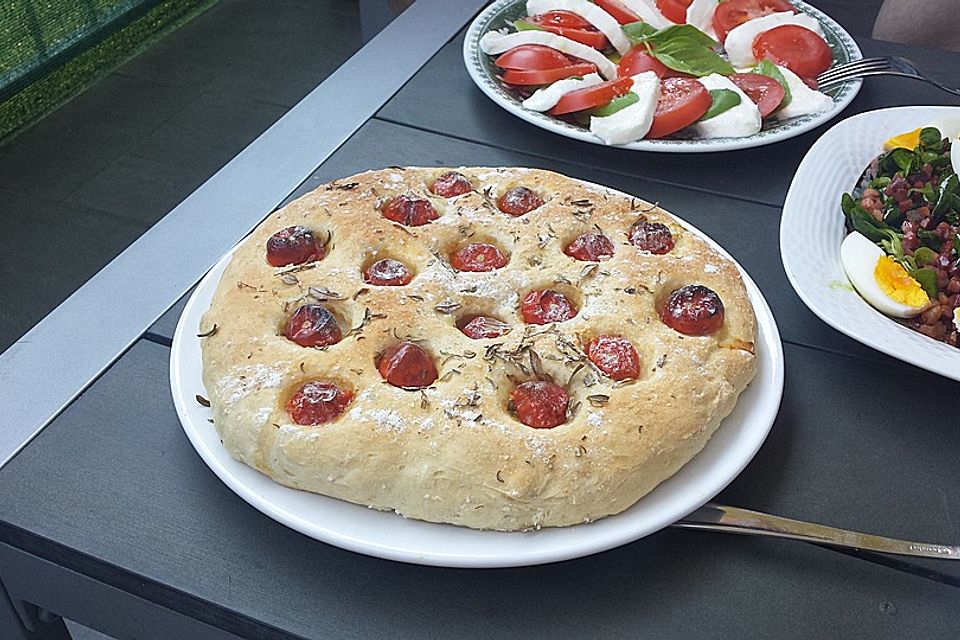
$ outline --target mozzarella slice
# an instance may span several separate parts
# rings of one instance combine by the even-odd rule
[[[603,83],[602,79],[596,72],[585,76],[581,79],[570,78],[557,81],[546,87],[538,90],[520,104],[524,107],[534,111],[543,112],[553,108],[562,96],[573,91]]]
[[[527,0],[527,15],[538,15],[554,10],[562,10],[571,12],[579,15],[604,34],[617,51],[622,55],[626,53],[631,47],[631,43],[622,30],[615,18],[598,6],[586,0]]]
[[[524,44],[538,44],[548,46],[564,53],[595,64],[603,78],[612,79],[617,76],[617,68],[612,62],[595,49],[561,36],[549,32],[531,30],[512,33],[505,33],[497,31],[489,31],[481,38],[479,44],[482,51],[489,55],[495,55]]]
[[[717,35],[713,26],[713,17],[720,0],[693,0],[687,9],[686,16],[686,22],[702,31],[714,39],[717,40]]]
[[[642,21],[657,29],[661,29],[675,24],[665,17],[659,10],[653,0],[620,0],[622,4],[639,16]]]
[[[759,110],[753,101],[726,77],[718,74],[713,74],[697,79],[709,90],[728,89],[739,94],[741,98],[740,104],[710,119],[691,125],[692,130],[699,136],[704,138],[727,137],[745,137],[758,133],[761,128],[761,118]]]
[[[823,38],[824,34],[818,21],[808,15],[800,13],[796,14],[789,12],[778,12],[750,20],[730,30],[723,44],[731,64],[736,67],[754,66],[758,61],[753,54],[752,48],[754,40],[762,33],[776,27],[790,24],[800,26],[815,32]]]
[[[791,100],[789,104],[773,115],[779,120],[783,120],[803,115],[820,112],[833,107],[833,100],[828,96],[807,86],[795,73],[785,67],[777,66],[789,86],[791,96]]]
[[[649,130],[653,120],[660,94],[660,79],[654,72],[648,71],[632,77],[633,84],[630,90],[640,98],[637,102],[609,116],[603,117],[590,117],[590,129],[592,133],[608,144],[625,144],[642,138]]]

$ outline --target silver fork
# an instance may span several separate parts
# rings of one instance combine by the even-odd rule
[[[912,78],[924,81],[956,96],[960,96],[960,90],[948,87],[926,76],[917,69],[913,63],[906,59],[899,57],[876,57],[861,59],[838,65],[829,69],[818,76],[817,80],[819,87],[843,82],[854,78],[881,75],[891,75]]]
[[[891,554],[950,560],[960,560],[960,546],[945,545],[901,540],[840,529],[713,503],[708,503],[673,525],[681,528],[716,531],[800,540],[818,544]]]

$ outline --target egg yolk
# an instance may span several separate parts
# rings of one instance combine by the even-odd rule
[[[897,135],[885,141],[882,148],[887,152],[895,148],[902,148],[913,149],[919,145],[919,136],[922,129],[918,128],[917,129]]]
[[[915,308],[925,305],[929,299],[927,295],[919,283],[907,273],[904,267],[888,256],[881,256],[878,260],[874,270],[874,277],[881,290],[891,299],[901,304]]]

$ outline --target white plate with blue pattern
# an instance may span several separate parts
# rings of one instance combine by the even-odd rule
[[[514,21],[525,16],[525,0],[497,0],[476,17],[468,29],[463,48],[465,66],[472,80],[492,101],[510,113],[541,128],[566,137],[602,145],[606,144],[590,132],[588,128],[549,115],[524,108],[521,104],[521,98],[498,79],[498,72],[492,57],[485,54],[479,49],[479,40],[485,33],[512,25]],[[834,86],[824,92],[833,99],[833,106],[827,110],[782,121],[767,120],[759,133],[746,137],[682,138],[680,134],[666,139],[641,140],[616,147],[645,151],[681,153],[728,151],[771,144],[797,136],[831,120],[850,104],[860,90],[862,80],[856,79]],[[862,58],[861,50],[851,36],[835,21],[814,7],[802,1],[793,0],[796,9],[813,17],[821,24],[827,41],[834,55],[834,65]]]

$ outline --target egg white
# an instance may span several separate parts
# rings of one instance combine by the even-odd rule
[[[874,276],[874,272],[878,259],[885,254],[882,249],[858,232],[854,231],[845,238],[840,249],[841,261],[848,278],[860,295],[872,306],[886,315],[903,318],[915,317],[928,306],[913,307],[900,303],[892,299],[881,289]]]

